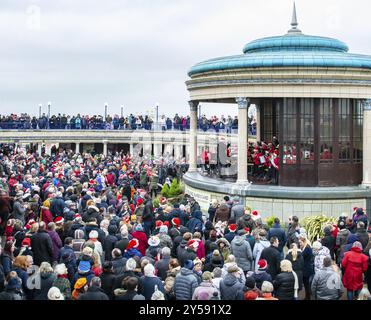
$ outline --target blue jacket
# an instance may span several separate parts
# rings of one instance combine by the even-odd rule
[[[151,300],[151,298],[155,290],[155,285],[157,285],[158,289],[159,290],[164,293],[164,288],[161,279],[157,277],[151,277],[143,276],[139,279],[138,288],[138,293],[143,295],[144,296],[146,300]]]
[[[11,272],[12,268],[12,260],[8,254],[4,253],[3,253],[1,257],[1,263],[3,267],[3,271],[5,276],[6,276]]]
[[[202,212],[198,210],[193,213],[193,216],[188,223],[188,226],[189,232],[193,233],[197,231],[200,232],[202,232],[203,227]]]
[[[53,199],[51,204],[50,211],[52,213],[53,217],[59,216],[63,216],[63,211],[66,206],[64,201],[63,198],[59,197],[57,197]]]
[[[280,224],[274,224],[270,229],[268,233],[268,238],[266,239],[270,240],[273,236],[277,237],[279,241],[279,245],[278,248],[280,252],[282,252],[287,240],[286,234],[284,230],[284,229],[281,228]]]
[[[304,259],[303,277],[309,277],[314,274],[314,256],[312,250],[312,248],[308,246],[307,245],[303,251],[302,250],[302,255]]]
[[[132,248],[128,250],[124,253],[124,258],[128,259],[132,258],[136,256],[139,258],[142,258],[142,254],[135,248]]]

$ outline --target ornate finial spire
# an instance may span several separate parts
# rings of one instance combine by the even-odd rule
[[[300,32],[302,31],[297,28],[298,24],[297,19],[296,8],[295,1],[294,1],[292,17],[291,26],[292,26],[290,30],[289,29],[288,33],[302,33]]]

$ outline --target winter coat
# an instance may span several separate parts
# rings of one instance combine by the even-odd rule
[[[295,278],[292,272],[283,272],[279,274],[278,274],[276,278],[273,282],[273,284],[275,292],[275,297],[279,299],[280,300],[293,300],[295,296]]]
[[[170,221],[174,218],[178,217],[180,220],[180,225],[185,226],[187,222],[188,218],[188,217],[185,212],[181,210],[178,208],[174,208],[171,212],[169,216],[169,221]]]
[[[157,275],[160,279],[164,281],[165,280],[167,276],[167,272],[169,269],[170,256],[168,257],[164,257],[160,260],[155,263],[155,267],[157,271]]]
[[[235,256],[237,265],[241,268],[244,272],[249,271],[252,269],[252,259],[253,261],[252,251],[249,243],[241,236],[236,236],[232,242],[231,245],[231,251],[234,256]]]
[[[134,257],[138,257],[139,259],[142,258],[142,254],[135,248],[131,248],[131,249],[125,251],[124,256],[124,258],[129,259]]]
[[[193,216],[189,221],[187,225],[187,226],[189,230],[192,234],[197,231],[202,233],[203,226],[202,213],[201,211],[196,211],[191,215]]]
[[[148,240],[145,232],[140,231],[136,231],[132,233],[133,238],[137,239],[139,241],[139,245],[137,248],[144,257],[146,250],[148,247]]]
[[[48,293],[49,289],[53,286],[53,283],[56,278],[56,275],[53,273],[41,273],[39,274],[40,280],[40,289],[37,289],[35,293],[35,300],[48,300]]]
[[[93,223],[89,223],[85,225],[84,230],[85,236],[85,240],[88,240],[90,232],[94,230],[98,232],[98,239],[101,244],[104,245],[105,238],[106,236],[103,230],[99,228],[97,224]]]
[[[25,223],[25,218],[26,208],[23,207],[23,204],[18,201],[15,201],[13,206],[12,217],[15,219],[17,219]]]
[[[46,225],[47,225],[51,222],[53,222],[53,216],[48,208],[44,207],[42,207],[41,212],[41,216],[42,220],[45,224]]]
[[[303,277],[304,278],[308,278],[312,275],[314,274],[314,257],[312,249],[310,246],[306,246],[304,250],[302,250],[302,255],[304,260]]]
[[[361,290],[363,286],[363,273],[367,272],[368,264],[368,257],[362,253],[361,249],[357,247],[352,247],[349,252],[345,253],[344,257],[342,261],[342,266],[344,270],[343,281],[344,286],[347,290],[352,291]]]
[[[212,282],[201,282],[200,284],[195,290],[192,297],[192,300],[209,300],[215,295],[213,294],[219,295],[219,293],[218,289],[214,286]]]
[[[234,223],[240,219],[244,214],[245,210],[244,206],[241,204],[237,204],[233,206],[232,205],[231,212],[231,219]]]
[[[181,250],[181,247],[179,247],[178,254],[178,260],[181,266],[183,267],[185,262],[188,260],[192,260],[192,261],[196,259],[197,257],[197,255],[192,249],[188,248]]]
[[[5,277],[10,273],[12,269],[12,265],[13,263],[11,258],[8,253],[3,252],[1,256],[0,255],[0,259],[3,269],[3,270]]]
[[[351,232],[347,229],[343,229],[338,232],[336,240],[336,245],[339,249],[344,245],[347,243],[348,237],[350,233]]]
[[[112,254],[111,256],[112,250],[113,250],[118,239],[114,234],[110,234],[106,236],[103,249],[105,253],[105,260],[107,261],[111,261],[112,259]],[[110,225],[109,228],[111,227]]]
[[[114,295],[113,291],[116,278],[115,274],[110,272],[104,272],[100,275],[101,283],[101,287],[102,289],[111,300],[112,300]]]
[[[175,279],[174,286],[174,291],[176,298],[176,300],[191,300],[195,290],[198,286],[198,282],[196,276],[193,272],[194,271],[184,268],[182,268],[180,272],[177,275]]]
[[[62,197],[56,197],[54,198],[53,199],[51,203],[50,210],[51,214],[52,212],[53,217],[62,216],[63,216],[63,211],[66,206],[64,201]]]
[[[118,300],[129,301],[136,299],[134,300],[144,300],[144,296],[143,295],[139,295],[136,290],[131,291],[118,288],[119,289],[114,290],[114,300]],[[141,299],[138,299],[139,298]]]
[[[243,300],[243,292],[244,284],[239,281],[233,274],[228,273],[221,281],[220,284],[220,288],[221,300]]]
[[[280,261],[281,259],[279,249],[272,245],[262,250],[260,257],[260,259],[264,259],[266,260],[268,265],[267,272],[271,275],[273,280],[275,279],[280,270]]]
[[[72,261],[73,259],[76,263],[76,259],[73,248],[69,246],[66,245],[60,249],[59,254],[59,259],[57,260],[59,263],[63,263],[63,256],[72,256]]]
[[[122,238],[122,239],[117,242],[116,241],[115,248],[116,248],[120,249],[122,253],[125,252],[126,248],[128,245],[130,240],[127,238]]]
[[[266,248],[267,248],[271,245],[270,242],[265,239],[258,240],[255,244],[253,251],[253,257],[255,262],[253,271],[257,271],[259,268],[258,263],[260,259],[262,251]]]
[[[31,245],[34,255],[34,264],[40,266],[42,262],[49,262],[52,266],[53,260],[53,243],[51,238],[47,232],[48,231],[40,230],[38,232],[31,237]]]
[[[356,234],[359,240],[358,241],[362,244],[363,250],[366,247],[369,241],[369,237],[367,232],[366,229],[357,229],[357,230]]]
[[[211,255],[212,256],[210,260],[210,261],[205,264],[204,271],[208,271],[212,272],[214,269],[214,268],[218,267],[222,269],[224,264],[223,258],[221,255],[216,257]]]
[[[292,252],[291,248],[288,252],[288,253],[285,258],[285,259],[290,261],[292,263],[292,267],[293,271],[297,274],[299,285],[299,291],[302,289],[303,285],[303,273],[304,263],[304,259],[302,255],[301,250],[298,250],[297,257],[295,261],[293,259]]]
[[[256,271],[251,275],[255,280],[256,286],[260,291],[263,282],[266,281],[272,282],[272,278],[270,274],[265,271]]]
[[[155,291],[155,286],[157,285],[158,290],[159,290],[164,293],[164,288],[161,279],[155,276],[153,277],[143,276],[139,279],[138,288],[138,293],[143,295],[144,296],[146,300],[151,300],[152,295]]]
[[[127,259],[121,256],[122,257],[112,259],[112,264],[115,275],[118,275],[124,272],[125,271]]]
[[[214,221],[215,222],[221,221],[224,222],[228,222],[230,217],[230,210],[229,206],[225,204],[221,204],[217,209],[215,214]]]
[[[327,247],[323,246],[318,252],[313,251],[314,257],[314,267],[315,273],[322,269],[323,267],[323,261],[325,257],[330,257],[330,251]]]
[[[77,272],[75,274],[72,281],[71,286],[72,287],[74,287],[75,284],[78,279],[82,278],[86,278],[87,279],[87,283],[89,286],[91,279],[95,276],[94,274],[90,269],[89,271],[85,273]]]
[[[242,229],[246,228],[250,228],[250,232],[252,232],[255,226],[255,223],[253,219],[252,219],[250,214],[244,214],[237,222],[237,227],[239,230]]]
[[[167,247],[171,249],[173,244],[172,241],[171,237],[168,234],[164,233],[159,233],[158,236],[160,240],[160,244],[159,246],[161,249],[165,247]]]
[[[101,288],[95,286],[91,286],[87,291],[87,292],[79,296],[78,300],[109,300],[108,296],[107,296]]]
[[[86,212],[82,214],[82,221],[86,223],[92,220],[89,219],[95,218],[97,221],[97,225],[100,226],[100,224],[103,219],[104,218],[100,215],[99,210],[96,206],[90,205],[92,206],[89,206]]]
[[[330,257],[333,259],[335,250],[336,240],[334,237],[333,235],[332,237],[331,231],[326,229],[325,231],[325,235],[321,242],[323,246],[328,248],[329,250]]]
[[[53,261],[58,261],[59,259],[60,254],[60,250],[62,247],[62,242],[57,232],[55,231],[48,231],[48,233],[52,241],[53,247]]]
[[[228,232],[228,233],[224,235],[224,237],[227,241],[228,240],[229,243],[231,243],[236,235],[236,233],[234,232]]]
[[[60,289],[61,293],[64,295],[65,299],[70,299],[71,297],[71,287],[70,282],[68,279],[61,276],[59,276],[54,280],[53,285],[54,286]]]
[[[214,221],[215,216],[217,208],[213,206],[210,206],[208,209],[208,220],[212,222]]]
[[[281,253],[287,241],[287,237],[284,229],[281,228],[280,224],[273,224],[272,228],[269,229],[268,235],[267,237],[268,241],[274,236],[278,238],[279,242],[278,248]]]
[[[314,277],[311,285],[311,289],[314,300],[339,300],[342,296],[344,292],[344,288],[341,280],[341,276],[331,267],[324,267],[316,273]]]

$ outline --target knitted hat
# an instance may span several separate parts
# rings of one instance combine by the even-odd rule
[[[179,227],[180,225],[180,219],[178,218],[174,218],[171,220],[172,224],[176,227]]]
[[[163,233],[167,234],[168,232],[168,227],[166,225],[162,225],[159,230],[159,233]]]
[[[137,248],[139,246],[139,242],[136,238],[132,238],[134,239],[130,240],[126,248],[126,250],[132,249],[133,248]]]
[[[258,262],[258,269],[259,271],[263,271],[266,270],[268,265],[266,260],[264,259],[260,259]]]
[[[237,225],[235,224],[230,224],[229,227],[228,226],[230,232],[235,232],[237,229]]]
[[[97,231],[96,230],[92,230],[89,234],[89,238],[92,239],[97,239],[98,237],[99,236]]]
[[[246,277],[245,284],[246,287],[250,289],[253,289],[255,286],[256,282],[254,277],[250,276],[248,277]]]
[[[49,300],[65,300],[63,295],[58,287],[51,287],[49,290],[47,295]]]
[[[159,245],[160,244],[160,240],[159,237],[155,236],[151,236],[148,241],[148,244],[153,247],[155,247]]]
[[[142,224],[137,224],[135,228],[135,232],[136,231],[142,232],[144,230]]]
[[[187,243],[187,247],[192,248],[196,248],[194,249],[198,248],[199,244],[199,242],[197,240],[193,239],[189,240]]]
[[[83,277],[84,278],[80,278],[75,282],[74,289],[80,289],[84,287],[87,283],[87,278]]]
[[[62,275],[67,274],[67,269],[64,263],[60,264],[59,264],[55,266],[55,270],[54,270],[58,275]]]
[[[90,263],[87,261],[80,261],[78,268],[78,272],[79,271],[83,273],[86,273],[90,271],[91,267]]]
[[[62,224],[64,221],[63,217],[59,216],[55,218],[54,221],[55,224]]]
[[[184,268],[191,270],[193,269],[194,265],[193,261],[191,260],[186,260],[184,263]]]
[[[163,225],[163,221],[159,220],[156,220],[155,225],[156,228],[159,228]]]
[[[362,250],[363,250],[363,246],[362,246],[361,242],[357,241],[355,241],[352,246],[353,249],[353,247],[357,247]]]

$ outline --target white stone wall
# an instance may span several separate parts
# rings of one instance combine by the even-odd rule
[[[290,215],[296,215],[301,219],[308,216],[323,214],[329,216],[340,216],[341,213],[351,214],[353,207],[361,207],[366,208],[366,199],[347,199],[341,200],[337,199],[333,200],[312,200],[308,199],[304,200],[292,199],[280,199],[268,198],[246,197],[245,201],[246,205],[257,211],[265,218],[273,215],[281,219],[281,221],[287,221]],[[221,201],[226,194],[217,193],[193,188],[186,185],[185,188],[185,192],[195,197],[195,198],[199,203],[203,211],[207,211],[211,201],[215,199]]]

